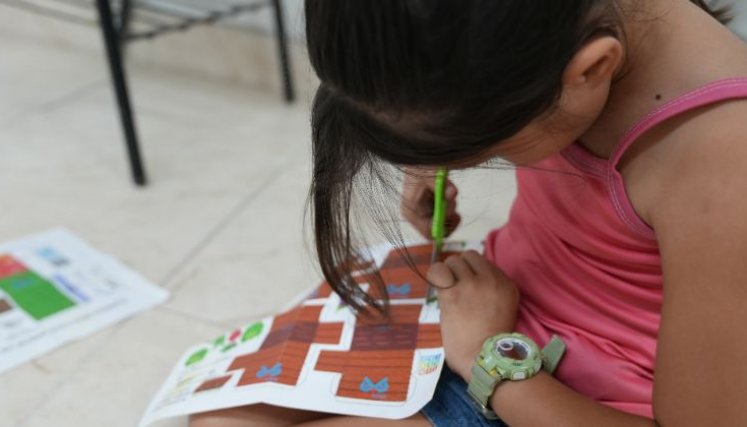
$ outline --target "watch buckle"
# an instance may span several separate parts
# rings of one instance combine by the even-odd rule
[[[491,420],[498,420],[499,418],[495,412],[486,406],[478,402],[473,400],[473,402],[477,407],[479,411],[486,419]]]

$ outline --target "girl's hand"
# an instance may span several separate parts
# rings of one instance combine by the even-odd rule
[[[430,170],[410,168],[405,173],[401,203],[401,212],[404,218],[425,238],[431,239],[431,227],[434,205],[435,170]],[[458,191],[453,182],[447,179],[445,190],[445,196],[447,204],[446,227],[446,235],[451,234],[459,225],[461,218],[456,209],[456,198]]]
[[[439,289],[437,293],[441,312],[441,328],[447,363],[450,368],[469,382],[471,367],[485,340],[497,334],[513,332],[515,324],[520,294],[514,283],[489,261],[475,251],[468,251],[461,254],[451,256],[443,262],[433,264],[427,274],[428,281]]]

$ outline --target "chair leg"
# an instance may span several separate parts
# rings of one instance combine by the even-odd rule
[[[96,0],[96,5],[105,46],[114,89],[117,100],[131,168],[132,178],[136,185],[141,186],[146,185],[146,177],[140,156],[134,120],[129,99],[125,71],[123,66],[120,45],[121,41],[115,29],[109,0]]]
[[[120,8],[118,16],[117,26],[115,28],[120,41],[120,51],[124,62],[126,55],[126,44],[122,36],[128,34],[132,13],[132,6],[130,0],[120,0]]]
[[[281,0],[272,0],[275,19],[278,49],[285,100],[289,103],[294,101],[295,96],[290,67],[290,61],[287,48],[287,40],[285,30]]]

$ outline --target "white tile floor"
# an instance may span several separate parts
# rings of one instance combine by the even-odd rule
[[[103,56],[13,35],[0,31],[0,213],[0,241],[63,225],[172,292],[171,300],[158,308],[55,351],[0,376],[0,427],[133,426],[184,348],[231,327],[276,310],[301,291],[319,280],[303,232],[303,211],[309,176],[308,94],[293,106],[283,105],[278,95],[130,66],[133,93],[146,162],[152,182],[146,189],[135,189],[129,183],[121,135]],[[456,238],[481,238],[490,227],[503,223],[515,190],[510,171],[478,171],[456,178],[461,184],[460,204],[466,221]],[[184,426],[184,419],[174,419],[163,425]]]

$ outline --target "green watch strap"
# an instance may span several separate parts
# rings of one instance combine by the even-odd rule
[[[488,372],[477,363],[472,365],[471,374],[471,379],[468,385],[468,393],[474,400],[483,416],[487,419],[494,420],[498,419],[497,415],[490,407],[489,400],[498,384],[501,382],[501,378],[490,375]]]
[[[556,369],[566,349],[564,342],[557,335],[553,335],[551,339],[541,351],[543,361],[542,366],[544,370],[552,375]]]
[[[468,386],[468,390],[476,399],[479,403],[485,406],[489,405],[489,399],[497,385],[501,381],[501,377],[494,376],[489,373],[478,364],[476,363],[472,365],[471,374],[471,380]]]

